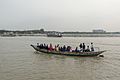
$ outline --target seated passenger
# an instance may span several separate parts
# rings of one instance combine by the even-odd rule
[[[84,51],[86,52],[90,52],[89,46],[86,47],[88,48]]]
[[[48,51],[48,45],[47,43],[46,48]]]
[[[43,49],[43,44],[40,44],[39,48],[42,49]]]
[[[50,42],[49,50],[52,51],[53,49],[52,44]]]
[[[66,51],[70,52],[71,47],[69,46],[68,45]]]
[[[56,44],[54,50],[57,51],[57,47]]]
[[[39,47],[39,43],[37,43],[37,47]]]
[[[64,44],[63,49],[63,51],[66,51],[66,46]]]
[[[47,48],[46,47],[46,44],[44,42],[43,49]]]
[[[75,52],[79,52],[78,47],[76,47]]]
[[[63,48],[61,47],[59,47],[59,51],[63,51]]]
[[[59,48],[59,51],[61,51],[61,47],[57,47]]]
[[[59,43],[56,48],[56,51],[59,51]]]

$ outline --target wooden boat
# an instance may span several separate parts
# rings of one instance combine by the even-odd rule
[[[31,45],[35,50],[41,52],[49,54],[53,54],[60,55],[73,56],[87,56],[85,57],[90,56],[97,56],[106,51],[107,50],[102,51],[98,51],[94,52],[93,51],[87,52],[69,52],[65,51],[67,52],[55,51],[50,51],[45,49],[41,49],[35,45]]]

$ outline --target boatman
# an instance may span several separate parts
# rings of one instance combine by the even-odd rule
[[[94,51],[93,43],[91,43],[91,51]]]

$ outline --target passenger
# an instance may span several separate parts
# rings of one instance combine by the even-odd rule
[[[66,51],[69,51],[69,46],[67,46]]]
[[[43,49],[47,48],[46,47],[46,44],[44,42]]]
[[[69,46],[68,45],[66,51],[70,52],[71,47]]]
[[[69,51],[73,50],[72,49],[70,45],[69,47]]]
[[[40,49],[43,49],[43,44],[40,44]]]
[[[47,43],[46,48],[48,51],[48,45]]]
[[[79,46],[80,48],[81,51],[83,47],[82,43],[81,42]]]
[[[42,45],[42,50],[44,47],[42,43]]]
[[[70,52],[72,52],[72,47],[70,47]]]
[[[49,50],[52,51],[53,49],[52,44],[50,42]]]
[[[94,51],[93,43],[91,43],[91,51]]]
[[[59,51],[59,43],[56,48],[56,51]]]
[[[56,44],[54,50],[57,51],[57,47]]]
[[[83,42],[83,52],[85,52],[85,44]]]
[[[86,50],[84,51],[89,52],[90,52],[89,46],[88,45]]]
[[[37,43],[37,47],[39,47],[39,43]]]
[[[75,52],[79,52],[78,49],[78,47],[76,47]]]
[[[75,52],[75,50],[72,50],[72,52]]]
[[[63,47],[60,47],[60,51],[63,51]]]
[[[59,48],[59,51],[61,51],[61,47],[57,47]]]
[[[64,44],[63,49],[63,51],[66,51],[66,46]]]

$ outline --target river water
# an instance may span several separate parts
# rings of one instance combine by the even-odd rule
[[[0,37],[0,80],[120,80],[120,50],[119,52],[120,46],[120,37],[64,37],[60,38],[40,37]],[[87,46],[88,45],[92,42],[94,43],[94,46],[102,48],[100,49],[102,50],[108,50],[107,52],[103,53],[104,57],[72,57],[68,56],[56,55],[50,54],[50,55],[42,53],[38,54],[36,54],[34,49],[29,45],[32,44],[36,44],[37,42],[42,43],[48,43],[46,44],[52,43],[53,45],[57,44],[64,45],[69,45],[73,47],[74,48],[79,45],[80,41],[81,43],[85,42]]]

